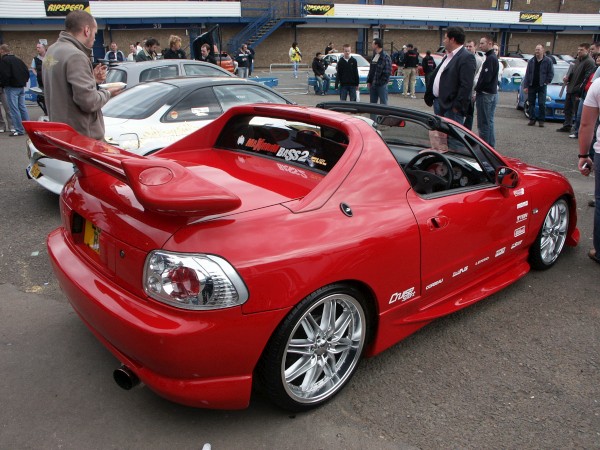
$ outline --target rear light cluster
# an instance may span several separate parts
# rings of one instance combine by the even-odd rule
[[[233,267],[225,259],[212,255],[176,253],[158,250],[150,253],[146,259],[143,283],[145,292],[152,298],[163,303],[183,309],[200,310],[226,308],[241,305],[248,299],[248,292],[243,282]]]

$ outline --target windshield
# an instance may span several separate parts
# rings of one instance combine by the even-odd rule
[[[508,66],[511,67],[527,67],[527,62],[521,59],[508,59],[504,61],[506,61]]]
[[[368,61],[362,56],[357,54],[353,54],[352,56],[357,60],[358,66],[359,67],[369,67],[370,65]]]
[[[568,70],[568,66],[564,67],[558,67],[554,64],[554,75],[551,84],[562,84],[563,82],[563,78],[566,74]]]
[[[172,98],[174,93],[180,89],[170,84],[158,83],[140,84],[127,90],[110,100],[102,109],[104,116],[123,119],[144,119],[152,115],[162,106],[169,103],[168,99]]]

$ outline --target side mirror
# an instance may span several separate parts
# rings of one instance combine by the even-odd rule
[[[518,184],[519,181],[518,174],[514,169],[505,166],[501,166],[496,171],[496,182],[499,186],[510,189],[515,188]]]

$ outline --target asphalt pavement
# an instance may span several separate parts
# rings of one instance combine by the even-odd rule
[[[501,93],[496,116],[497,147],[501,153],[566,174],[576,191],[581,242],[577,248],[568,248],[550,271],[533,272],[506,289],[473,306],[435,322],[380,355],[362,362],[353,380],[331,403],[309,413],[293,415],[277,409],[257,394],[246,411],[216,411],[188,408],[163,400],[142,386],[126,393],[112,381],[112,371],[120,365],[79,320],[60,291],[51,270],[45,246],[45,235],[59,225],[58,197],[47,192],[25,177],[25,138],[0,134],[0,290],[0,448],[127,449],[181,448],[200,449],[208,442],[214,449],[282,449],[537,448],[600,448],[600,267],[585,256],[591,244],[592,209],[586,205],[593,192],[593,181],[577,173],[576,141],[554,131],[561,125],[548,123],[546,128],[528,127],[522,112],[514,109],[516,93]],[[305,94],[303,85],[283,74],[280,88],[299,104],[310,105],[336,98]],[[393,94],[389,103],[428,111],[421,97],[409,100]],[[40,115],[37,106],[29,107],[32,118]]]

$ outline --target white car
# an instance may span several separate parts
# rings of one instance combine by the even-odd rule
[[[336,76],[336,68],[338,60],[343,57],[343,53],[330,53],[323,58],[328,65],[326,70],[326,74],[332,78]],[[370,64],[362,55],[351,53],[351,56],[355,58],[357,61],[359,76],[359,78],[367,78],[369,71]]]
[[[107,103],[103,109],[105,125],[105,140],[109,143],[138,154],[145,155],[152,153],[184,137],[209,123],[231,107],[242,104],[257,103],[269,103],[288,104],[292,103],[268,87],[253,81],[232,77],[220,78],[177,78],[140,84],[125,91]],[[27,151],[29,162],[26,175],[50,191],[59,195],[65,183],[73,176],[73,164],[51,158],[45,155],[28,140]]]
[[[527,67],[528,62],[520,58],[506,57],[499,57],[500,69],[500,76],[501,78],[524,77]]]

